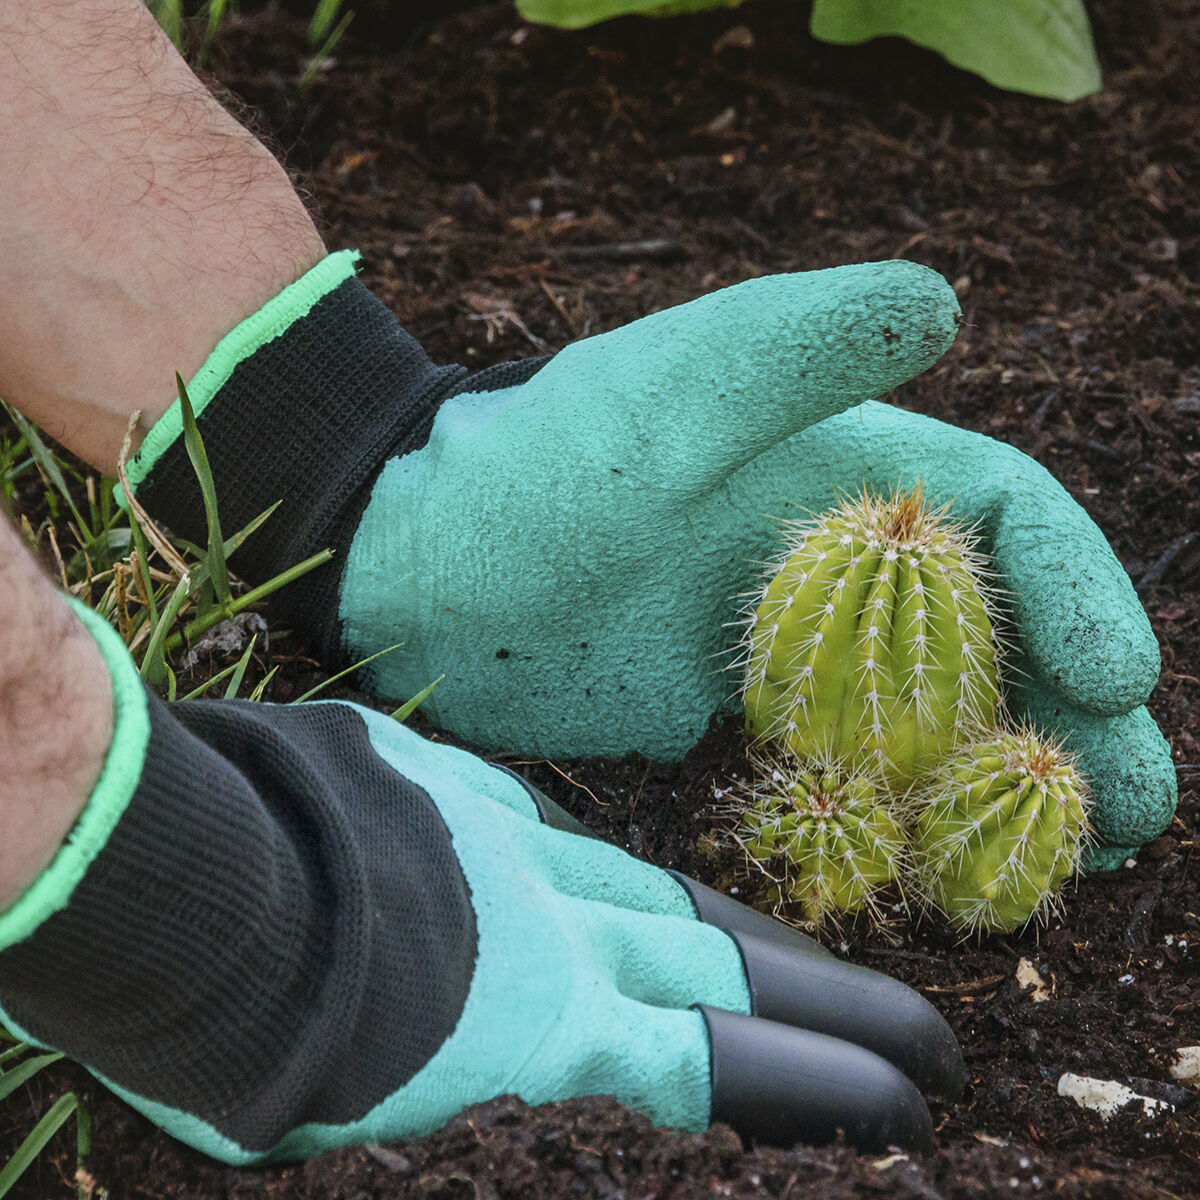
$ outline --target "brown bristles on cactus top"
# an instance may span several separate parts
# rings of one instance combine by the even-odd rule
[[[819,923],[827,916],[874,908],[874,895],[879,889],[898,880],[907,854],[905,834],[885,803],[882,782],[827,760],[798,764],[785,759],[759,758],[754,763],[757,783],[739,810],[734,836],[754,863],[768,875],[777,870],[778,901],[799,903],[808,919]]]
[[[969,532],[948,517],[948,507],[929,508],[921,485],[882,497],[866,492],[815,519],[785,525],[786,550],[765,587],[756,595],[745,656],[744,702],[748,729],[760,741],[773,741],[800,759],[826,753],[854,767],[868,766],[882,773],[891,787],[902,791],[934,767],[949,752],[995,724],[998,710],[997,653],[986,567]]]
[[[1072,759],[1058,743],[1039,736],[1031,727],[1000,733],[951,757],[939,768],[920,802],[913,833],[917,877],[923,895],[943,911],[955,927],[970,933],[1013,930],[1031,920],[1044,919],[1052,911],[1061,887],[1077,868],[1089,832],[1085,788]]]

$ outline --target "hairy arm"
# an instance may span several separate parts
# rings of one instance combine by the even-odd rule
[[[33,561],[12,525],[0,516],[0,748],[0,911],[4,910],[47,865],[74,824],[100,774],[112,734],[113,706],[109,674],[96,644]]]
[[[223,109],[182,61],[141,0],[0,0],[0,329],[0,394],[94,466],[112,472],[131,412],[141,409],[147,429],[174,398],[174,372],[190,378],[223,335],[323,257],[323,243],[283,170],[270,153]]]

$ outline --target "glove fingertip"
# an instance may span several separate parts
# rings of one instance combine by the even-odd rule
[[[1046,630],[1044,637],[1029,636],[1028,654],[1042,679],[1072,703],[1093,715],[1117,718],[1145,703],[1155,688],[1161,669],[1160,651],[1141,609],[1103,627],[1097,622],[1076,620],[1064,622],[1060,614],[1025,620],[1025,628]]]

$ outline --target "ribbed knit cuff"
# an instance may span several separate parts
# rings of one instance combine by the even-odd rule
[[[287,287],[259,310],[238,325],[221,340],[197,373],[187,384],[188,397],[196,417],[200,417],[212,399],[229,380],[237,366],[270,342],[278,338],[303,317],[322,299],[346,280],[354,277],[360,252],[347,250],[329,255],[297,281]],[[139,450],[127,466],[127,477],[135,492],[166,450],[182,435],[182,409],[177,397],[147,434]],[[118,503],[123,502],[123,491],[117,490]]]
[[[0,1019],[82,1063],[145,1111],[202,1121],[245,1152],[264,1153],[308,1121],[339,1126],[359,1120],[412,1078],[436,1054],[459,1020],[474,972],[477,938],[471,898],[447,828],[430,796],[375,752],[362,714],[345,704],[283,706],[216,700],[168,704],[146,693],[149,736],[134,794],[106,806],[100,790],[86,817],[108,817],[96,838],[72,838],[88,850],[43,878],[59,882],[35,910],[35,889],[14,908],[15,942],[0,949]]]
[[[295,581],[276,596],[272,611],[284,623],[301,627],[313,638],[324,662],[335,663],[340,653],[339,594],[346,554],[380,469],[388,459],[424,445],[440,402],[467,374],[462,366],[437,366],[391,312],[354,274],[355,253],[343,252],[329,257],[232,331],[214,351],[189,390],[215,488],[223,535],[229,537],[278,504],[277,510],[232,557],[231,567],[248,582],[259,585],[328,548],[334,559]],[[205,503],[182,437],[180,408],[176,403],[153,428],[129,473],[141,504],[176,535],[202,545],[208,537]]]
[[[101,774],[78,820],[52,861],[15,902],[0,914],[0,951],[29,938],[49,917],[65,908],[81,880],[106,843],[131,800],[141,775],[150,730],[144,686],[122,641],[106,621],[85,606],[68,597],[68,602],[98,645],[111,677],[114,708],[114,732]]]

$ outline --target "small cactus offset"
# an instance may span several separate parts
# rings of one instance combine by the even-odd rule
[[[757,599],[747,644],[744,701],[748,729],[758,740],[773,740],[800,759],[819,755],[879,771],[893,789],[904,790],[958,746],[995,724],[998,706],[997,655],[984,564],[967,532],[947,518],[947,508],[929,509],[920,487],[883,497],[867,493],[814,520],[787,527],[787,555]]]
[[[957,752],[939,768],[914,820],[915,871],[923,894],[945,913],[955,927],[971,933],[1013,930],[1032,919],[1043,919],[1053,908],[1055,895],[1078,866],[1089,828],[1086,812],[1086,790],[1070,756],[1059,745],[1027,728],[994,734],[991,739]]]
[[[780,869],[778,900],[800,903],[807,919],[820,923],[829,914],[847,914],[872,906],[875,892],[898,879],[906,854],[905,833],[882,800],[877,781],[825,760],[800,764],[781,759],[756,763],[758,782],[746,807],[740,812],[735,835],[751,859],[767,872],[773,863]]]

